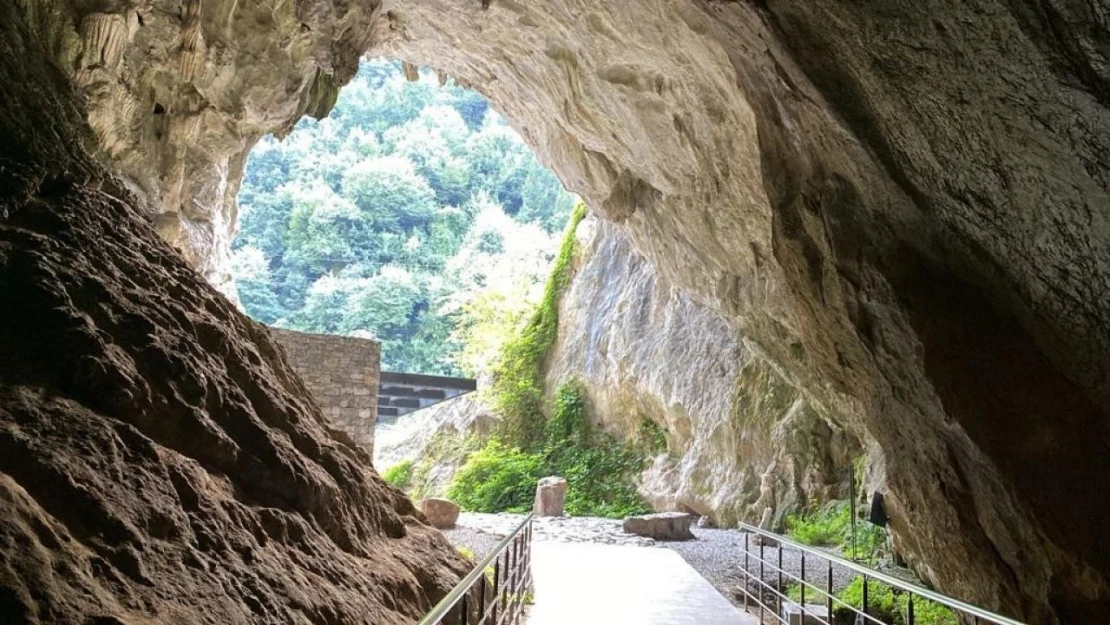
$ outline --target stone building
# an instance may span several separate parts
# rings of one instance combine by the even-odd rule
[[[376,341],[368,339],[307,333],[271,328],[273,335],[286,350],[292,367],[299,373],[325,415],[334,426],[348,434],[369,453],[373,453],[374,429],[377,416],[377,401],[380,372],[380,344]]]

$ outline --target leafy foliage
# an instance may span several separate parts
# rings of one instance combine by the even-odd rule
[[[387,482],[399,489],[404,490],[410,486],[413,476],[413,460],[405,460],[386,469],[382,474],[382,478]]]
[[[787,522],[787,534],[799,542],[810,545],[835,547],[848,558],[854,559],[873,560],[884,545],[885,536],[882,529],[862,520],[857,520],[854,543],[852,535],[850,505],[846,502],[840,501],[831,503],[820,510],[804,515],[789,515]]]
[[[240,193],[241,232],[234,244],[233,267],[245,309],[257,319],[275,325],[314,332],[375,336],[383,342],[383,366],[396,370],[457,375],[478,352],[466,350],[467,331],[488,321],[490,305],[519,311],[522,301],[533,302],[556,244],[553,235],[571,209],[573,198],[550,172],[543,168],[520,138],[476,93],[454,86],[436,87],[432,78],[409,83],[397,63],[364,62],[357,77],[342,91],[331,115],[322,121],[304,119],[285,140],[263,139],[251,153]],[[498,281],[504,278],[522,286],[507,290]],[[500,266],[517,268],[512,274],[488,270]],[[484,228],[480,239],[470,233],[479,224]],[[540,262],[521,260],[522,249]],[[487,268],[479,281],[474,267]]]
[[[504,419],[507,438],[525,447],[534,447],[541,443],[543,411],[543,361],[555,340],[557,332],[559,299],[570,280],[571,263],[576,245],[575,232],[586,213],[585,205],[579,204],[575,208],[565,229],[562,244],[544,288],[544,292],[537,307],[528,322],[518,334],[504,344],[500,357],[493,369],[492,391],[496,408]]]
[[[618,518],[651,510],[636,491],[636,480],[643,468],[644,458],[639,450],[603,432],[594,432],[587,421],[580,388],[576,384],[566,383],[557,390],[554,411],[543,427],[544,440],[539,452],[526,452],[494,438],[482,449],[469,457],[467,462],[456,474],[448,495],[465,509],[485,512],[524,511],[531,508],[537,479],[546,475],[560,475],[568,481],[565,509],[572,515]]]
[[[875,618],[894,625],[906,625],[908,612],[909,595],[881,582],[868,581],[868,613]],[[914,598],[914,625],[958,625],[959,621],[955,613],[943,605],[921,598]],[[837,597],[845,603],[858,608],[862,606],[863,592],[863,577],[857,577],[845,588],[837,593]],[[848,622],[855,617],[854,612],[834,602],[834,613],[838,621]]]
[[[467,510],[482,512],[523,512],[530,509],[537,480],[542,476],[543,458],[538,454],[527,453],[515,448],[508,447],[496,439],[491,439],[482,449],[470,455],[466,463],[457,471],[446,496]]]

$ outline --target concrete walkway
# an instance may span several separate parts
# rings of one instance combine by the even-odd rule
[[[535,601],[529,612],[527,625],[758,625],[758,618],[744,614],[733,606],[675,552],[666,549],[579,543],[534,542],[532,546]]]

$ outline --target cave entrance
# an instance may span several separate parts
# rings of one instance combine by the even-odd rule
[[[266,136],[251,152],[239,196],[241,229],[233,244],[233,271],[243,306],[252,317],[269,325],[316,333],[375,337],[382,342],[383,366],[397,371],[445,375],[477,374],[488,362],[491,336],[476,337],[518,318],[541,286],[574,199],[517,134],[480,94],[423,71],[418,80],[408,80],[399,62],[366,59],[356,77],[342,91],[330,116],[318,121],[305,117],[284,140]]]
[[[482,95],[435,75],[390,60],[364,60],[356,77],[342,90],[330,115],[320,120],[305,118],[283,139],[267,136],[251,151],[240,191],[240,231],[233,244],[232,269],[242,305],[251,317],[275,327],[304,333],[372,339],[380,343],[381,368],[387,370],[379,380],[374,346],[280,332],[276,333],[325,412],[358,440],[371,445],[373,421],[396,417],[460,393],[487,371],[503,340],[537,301],[574,199]],[[441,376],[424,387],[387,383],[388,374]],[[354,385],[376,385],[377,405]],[[412,392],[402,397],[380,392],[411,387]]]

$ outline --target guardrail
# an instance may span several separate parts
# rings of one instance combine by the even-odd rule
[[[774,617],[772,622],[793,625],[915,625],[918,611],[930,610],[930,622],[937,622],[936,610],[932,604],[938,604],[952,612],[952,619],[939,621],[946,623],[1009,625],[1025,625],[1018,621],[957,600],[828,553],[820,551],[759,528],[741,522],[740,527],[744,532],[743,582],[741,588],[745,611],[758,607],[761,623],[767,623],[767,616]],[[846,569],[861,579],[859,605],[852,605],[837,596],[834,586],[834,566]],[[783,545],[800,552],[800,564],[797,575],[783,568]],[[880,591],[885,594],[888,588],[893,597],[893,612],[889,603],[881,610],[870,594]],[[758,539],[758,551],[752,549],[753,535]]]
[[[490,553],[481,559],[470,573],[466,576],[420,621],[418,625],[437,625],[441,623],[452,625],[516,625],[522,622],[525,606],[532,591],[531,556],[532,526],[533,515],[529,514],[514,530],[503,538]]]

